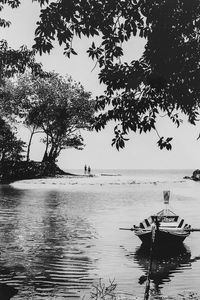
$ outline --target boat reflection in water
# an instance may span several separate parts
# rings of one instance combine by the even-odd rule
[[[159,251],[155,251],[153,257],[152,264],[152,268],[150,276],[151,284],[151,290],[154,294],[159,295],[161,290],[165,283],[171,281],[174,273],[183,271],[186,268],[191,268],[191,261],[190,263],[191,254],[190,250],[182,243],[179,247],[167,249],[167,248],[163,249],[159,249]],[[149,265],[149,259],[150,253],[149,249],[142,245],[135,250],[137,251],[132,255],[131,255],[138,264],[141,269],[145,271],[145,275],[144,275],[139,278],[139,284],[143,284],[146,282]]]

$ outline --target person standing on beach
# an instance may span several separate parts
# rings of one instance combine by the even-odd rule
[[[90,175],[91,171],[91,169],[89,165],[88,167],[88,175]]]
[[[84,174],[87,174],[87,165],[85,165],[84,168]]]

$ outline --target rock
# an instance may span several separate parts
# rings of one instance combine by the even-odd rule
[[[200,170],[198,169],[194,171],[191,178],[195,181],[200,181]]]
[[[1,282],[0,287],[0,299],[4,300],[8,300],[12,298],[12,297],[18,293],[18,290],[12,287],[5,284],[2,284]]]
[[[182,178],[187,179],[188,179],[196,181],[200,181],[200,170],[198,169],[197,169],[193,172],[192,176],[185,176]]]

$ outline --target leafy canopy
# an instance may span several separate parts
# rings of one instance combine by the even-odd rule
[[[0,119],[0,160],[1,162],[10,161],[19,161],[23,159],[23,154],[22,154],[24,150],[23,148],[25,145],[25,143],[17,138],[11,129],[11,128],[1,117]]]
[[[64,54],[69,57],[77,54],[73,46],[73,38],[85,36],[90,37],[100,36],[101,42],[97,45],[94,40],[87,52],[90,57],[96,60],[100,68],[99,79],[107,87],[104,95],[97,98],[96,108],[99,113],[96,119],[95,128],[100,131],[111,120],[117,121],[119,125],[115,129],[115,137],[112,142],[118,147],[124,147],[125,136],[130,130],[136,132],[147,132],[155,128],[156,117],[163,110],[178,127],[180,123],[178,112],[186,114],[190,123],[196,124],[199,106],[200,90],[199,80],[200,76],[200,14],[200,0],[83,0],[38,1],[43,7],[40,16],[40,20],[37,24],[34,48],[38,50],[41,54],[52,50],[55,37],[60,45],[64,44]],[[146,39],[145,51],[139,60],[133,60],[129,63],[123,61],[123,44],[136,35]],[[159,137],[158,146],[171,149],[170,138]]]
[[[37,23],[35,34],[35,40],[34,49],[41,53],[51,53],[56,38],[60,45],[64,45],[64,54],[69,57],[78,54],[73,46],[73,38],[85,36],[92,38],[98,36],[101,41],[96,45],[95,38],[87,52],[89,57],[95,60],[100,68],[99,80],[106,85],[106,90],[104,95],[97,97],[96,109],[98,113],[95,123],[96,130],[102,129],[110,120],[114,120],[119,124],[115,128],[115,137],[112,142],[118,147],[124,147],[125,136],[129,131],[140,132],[147,132],[153,129],[157,131],[155,125],[157,117],[162,110],[178,127],[180,123],[179,112],[184,113],[191,124],[196,124],[199,108],[200,88],[199,84],[200,74],[200,19],[199,15],[200,7],[200,0],[77,0],[32,0],[39,3],[41,7],[40,19]],[[143,54],[139,60],[132,59],[131,64],[124,61],[123,45],[136,35],[146,39],[146,46]],[[158,144],[160,148],[171,149],[171,138],[159,137]],[[6,4],[14,8],[19,6],[20,0],[0,0],[0,11]],[[0,19],[0,26],[9,26],[10,22]]]
[[[47,77],[43,78],[29,74],[24,75],[19,77],[13,93],[11,99],[15,98],[15,105],[13,105],[13,109],[28,127],[32,127],[41,131],[45,134],[44,142],[46,145],[45,160],[54,161],[54,162],[59,155],[61,150],[67,148],[72,147],[78,149],[82,149],[84,145],[83,143],[83,139],[80,133],[80,129],[91,129],[91,122],[93,118],[94,110],[94,103],[90,98],[90,93],[84,91],[83,87],[78,83],[74,82],[70,77],[64,78],[55,73],[48,73]],[[14,109],[18,106],[17,110]]]
[[[42,70],[42,65],[36,62],[35,57],[36,52],[33,49],[29,50],[25,45],[21,46],[18,50],[9,47],[7,41],[2,39],[0,42],[0,85],[4,84],[4,79],[14,76],[15,74],[24,73],[26,69],[30,69],[32,73],[36,75],[41,74],[41,76],[45,74]],[[0,13],[7,6],[13,8],[18,8],[22,1],[17,0],[0,0]],[[0,27],[9,27],[11,24],[11,22],[0,17]]]

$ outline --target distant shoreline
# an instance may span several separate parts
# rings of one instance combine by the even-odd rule
[[[168,180],[172,180],[171,174],[169,178],[168,172],[170,172],[169,168],[165,170],[163,169],[154,170],[146,169],[148,170],[141,169],[135,170],[137,169],[93,169],[93,172],[90,174],[85,174],[83,169],[74,169],[64,170],[59,167],[55,164],[50,163],[46,162],[37,162],[32,161],[28,162],[19,162],[15,163],[11,162],[7,162],[7,165],[5,165],[3,170],[0,164],[0,184],[8,184],[19,181],[26,180],[35,179],[66,178],[72,179],[79,178],[87,179],[92,178],[105,178],[106,182],[118,177],[121,178],[132,178],[131,183],[154,183],[154,184]],[[199,181],[198,175],[200,179],[200,170],[195,170],[193,173],[192,170],[181,170],[172,170],[172,174],[177,172],[177,175],[173,179],[174,182],[185,180],[190,180]],[[198,177],[193,177],[195,173]],[[194,174],[191,176],[189,175]]]

